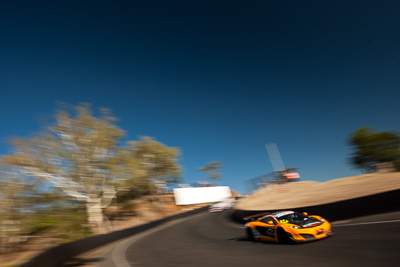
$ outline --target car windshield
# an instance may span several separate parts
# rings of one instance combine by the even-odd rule
[[[289,211],[285,211],[287,212],[281,212],[273,213],[273,214],[277,219],[280,222],[288,223],[299,224],[308,220],[309,218],[309,217],[297,212]]]

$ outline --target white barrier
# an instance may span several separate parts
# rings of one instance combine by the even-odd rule
[[[186,205],[203,203],[216,202],[221,201],[227,198],[231,197],[231,191],[229,186],[216,186],[214,187],[202,187],[180,188],[175,188],[174,191],[175,201],[177,205]]]

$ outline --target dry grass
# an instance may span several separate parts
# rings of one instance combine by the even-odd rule
[[[175,201],[172,194],[162,196],[158,196],[158,202],[151,202],[150,199],[146,198],[136,201],[134,211],[135,209],[135,216],[124,215],[119,211],[115,214],[112,215],[113,219],[111,222],[114,231],[120,230],[133,227],[169,216],[185,212],[208,205],[208,203],[184,206],[179,206],[175,205]],[[11,253],[0,255],[0,267],[17,267],[33,258],[48,249],[59,244],[59,240],[44,235],[29,238],[27,242],[19,246],[16,251]],[[129,211],[124,211],[125,213],[129,213]]]

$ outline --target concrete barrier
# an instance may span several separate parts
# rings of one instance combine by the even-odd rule
[[[328,220],[329,221],[334,221],[369,215],[396,211],[400,211],[400,190],[394,190],[378,194],[336,202],[319,205],[284,209],[285,210],[292,210],[300,212],[306,212],[310,215],[319,215]],[[242,218],[264,212],[281,211],[281,210],[236,210],[232,213],[232,219],[241,223],[246,223]]]
[[[177,219],[182,218],[207,210],[207,206],[202,208],[171,216],[145,224],[138,226],[113,232],[107,234],[95,236],[60,245],[52,248],[35,257],[30,261],[22,265],[22,267],[45,267],[59,266],[64,262],[80,254],[118,240],[128,237],[165,223]]]

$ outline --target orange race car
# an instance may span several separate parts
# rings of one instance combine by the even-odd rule
[[[331,225],[328,221],[319,216],[315,215],[308,216],[307,213],[300,213],[293,211],[278,211],[280,212],[266,213],[247,217],[243,220],[253,220],[246,223],[245,230],[247,235],[250,240],[261,241],[274,241],[278,243],[305,242],[325,238],[332,235]]]

